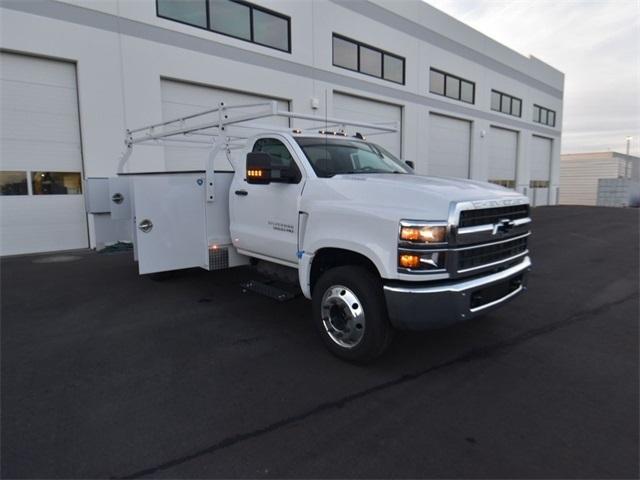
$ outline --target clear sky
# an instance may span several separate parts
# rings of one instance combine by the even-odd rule
[[[426,0],[426,2],[524,55],[532,55],[565,73],[564,110],[562,152],[567,153],[611,150],[625,153],[627,136],[633,136],[631,154],[640,155],[640,0]]]

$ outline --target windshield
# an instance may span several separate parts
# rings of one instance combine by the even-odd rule
[[[396,173],[403,174],[412,173],[411,169],[403,162],[379,146],[360,140],[345,138],[296,137],[296,140],[304,152],[312,166],[317,176],[326,178],[343,174]]]

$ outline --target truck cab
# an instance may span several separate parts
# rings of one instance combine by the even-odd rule
[[[512,298],[524,290],[526,273],[530,266],[527,246],[530,218],[527,198],[513,191],[488,183],[457,179],[419,176],[406,164],[379,146],[361,137],[348,137],[325,132],[317,134],[267,134],[253,138],[246,156],[245,175],[235,175],[230,190],[230,227],[234,245],[240,254],[297,268],[302,293],[312,301],[316,323],[329,348],[340,356],[356,359],[374,357],[388,344],[391,328],[419,330],[437,328],[472,318]],[[369,327],[377,337],[366,346]]]
[[[530,219],[528,198],[515,191],[485,182],[417,175],[407,162],[402,161],[360,133],[347,134],[344,129],[262,131],[245,140],[234,156],[228,139],[211,153],[203,171],[121,174],[115,183],[122,191],[109,190],[113,201],[129,198],[135,255],[142,273],[198,266],[211,270],[261,262],[283,269],[296,279],[303,296],[311,300],[314,323],[327,348],[342,359],[365,363],[381,355],[390,343],[396,330],[423,330],[440,328],[476,317],[507,302],[524,291],[530,265],[528,245]],[[186,128],[181,120],[179,129],[155,135],[156,124],[141,130],[140,143],[218,128],[218,134],[225,129],[221,114],[218,122]],[[224,173],[213,170],[213,159],[225,150],[233,171]],[[358,127],[384,128],[360,123]],[[128,132],[131,145],[137,140]],[[271,115],[280,113],[271,105]]]

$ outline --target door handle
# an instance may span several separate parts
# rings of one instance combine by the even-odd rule
[[[247,196],[248,194],[249,193],[245,190],[236,190],[235,193],[236,195],[243,196]]]
[[[144,219],[139,223],[138,228],[144,233],[148,233],[153,227],[153,223],[148,219]]]

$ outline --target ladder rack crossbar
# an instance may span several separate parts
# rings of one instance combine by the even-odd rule
[[[151,125],[130,130],[129,131],[131,134],[160,127],[169,125],[174,123],[183,122],[183,121],[213,113],[219,111],[219,107],[208,110],[190,115],[163,122],[157,123]]]
[[[260,129],[264,131],[288,131],[292,129],[272,126],[242,125],[238,124],[270,117],[278,117],[316,122],[321,125],[314,127],[303,127],[306,131],[316,129],[328,128],[329,124],[333,127],[358,127],[368,129],[379,134],[396,132],[398,128],[397,122],[390,122],[374,123],[330,117],[321,118],[315,115],[292,112],[280,110],[276,101],[268,102],[233,105],[226,106],[223,102],[216,108],[175,119],[127,131],[126,145],[130,146],[154,140],[184,135],[197,135],[214,137],[226,137],[226,126],[234,126],[247,129]],[[200,118],[213,113],[218,113],[218,119],[206,122],[187,125],[188,121]],[[233,116],[224,113],[233,110],[249,109],[257,107],[264,107],[259,111],[240,114]],[[173,127],[158,131],[158,127],[166,127],[171,125]],[[177,122],[181,127],[174,127]],[[240,138],[249,138],[247,137],[236,136]]]
[[[182,122],[214,113],[215,113],[222,109],[227,110],[242,108],[247,108],[271,106],[271,102],[263,102],[259,103],[227,106],[226,107],[224,105],[185,116],[162,122],[156,123],[151,125],[129,130],[129,133],[135,133],[176,123]]]

